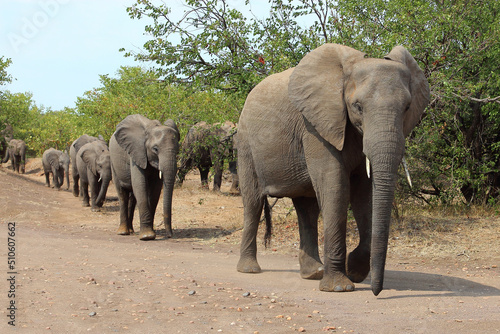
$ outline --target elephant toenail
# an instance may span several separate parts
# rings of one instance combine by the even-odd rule
[[[334,289],[335,292],[341,292],[345,290],[340,286],[336,286]]]

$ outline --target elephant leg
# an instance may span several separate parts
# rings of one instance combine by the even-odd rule
[[[90,198],[89,197],[88,188],[89,184],[86,181],[82,180],[81,179],[80,186],[80,193],[82,196],[82,206],[84,207],[88,207],[90,206],[89,202]]]
[[[120,222],[119,227],[117,233],[119,235],[129,235],[134,233],[132,222],[133,215],[135,206],[130,210],[131,203],[133,195],[131,192],[117,185],[116,187],[117,193],[119,199],[120,207]]]
[[[229,164],[229,169],[232,175],[232,183],[231,187],[229,191],[230,194],[239,194],[239,180],[237,172],[237,163],[234,161],[230,161]]]
[[[359,172],[351,177],[351,184],[350,201],[353,214],[357,224],[360,239],[359,244],[349,255],[347,261],[347,275],[353,282],[357,283],[361,282],[367,277],[370,270],[371,231],[372,211],[372,202],[371,193],[372,187],[371,180],[367,177],[363,167]]]
[[[202,188],[207,189],[209,189],[208,180],[209,171],[210,171],[209,167],[203,166],[199,166],[198,168],[200,173],[201,183]]]
[[[139,210],[140,224],[140,229],[139,236],[140,240],[153,240],[156,238],[156,234],[153,228],[154,216],[155,212],[152,211],[149,192],[151,191],[151,179],[150,175],[154,174],[157,180],[161,185],[161,181],[158,176],[158,171],[150,166],[144,170],[133,164],[131,167],[131,172],[132,186],[135,197],[137,200],[137,206]],[[154,169],[154,171],[150,170]]]
[[[346,228],[347,220],[348,194],[346,194],[343,186],[337,187],[330,187],[332,192],[336,194],[335,199],[330,200],[324,199],[326,203],[322,209],[322,213],[324,221],[324,265],[325,269],[323,277],[320,283],[320,291],[336,292],[353,291],[355,286],[346,274]]]
[[[79,186],[79,177],[78,173],[76,169],[74,169],[72,170],[73,186],[73,195],[76,197],[78,197],[80,193],[79,192],[80,187]],[[73,161],[72,163],[74,163]]]
[[[247,148],[248,156],[244,160],[240,159],[241,163],[240,168],[244,177],[241,178],[241,190],[244,209],[244,226],[241,245],[240,246],[240,258],[237,267],[237,271],[244,273],[261,273],[261,268],[257,260],[257,242],[256,242],[258,227],[264,204],[265,198],[259,191],[257,181],[257,176],[249,152]]]
[[[222,178],[223,170],[222,165],[218,164],[217,163],[214,167],[214,176],[213,191],[218,192],[220,192],[222,182]]]
[[[45,172],[46,186],[49,187],[50,187],[50,174],[49,172]]]
[[[319,207],[316,198],[309,198],[301,197],[299,198],[293,198],[292,200],[297,213],[300,237],[300,252],[299,256],[300,270],[301,277],[305,279],[321,279],[323,276],[324,268],[319,256],[318,245],[318,227]]]
[[[134,212],[136,205],[137,202],[133,192],[130,192],[129,195],[128,209],[127,216],[127,226],[130,233],[134,233],[133,224]]]
[[[350,187],[349,173],[346,169],[340,153],[334,149],[326,146],[315,136],[305,136],[303,141],[308,171],[314,188],[323,219],[324,225],[324,273],[319,286],[320,290],[334,292],[353,291],[356,286],[346,275],[346,229]]]

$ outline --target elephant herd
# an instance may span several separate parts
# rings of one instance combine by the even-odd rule
[[[208,169],[213,165],[215,171],[214,188],[219,189],[223,158],[233,157],[233,146],[222,144],[233,140],[237,153],[238,174],[236,174],[236,158],[229,158],[234,187],[239,182],[243,204],[244,225],[237,271],[245,273],[259,273],[261,269],[257,261],[257,231],[263,210],[267,228],[266,239],[270,236],[271,222],[268,197],[291,197],[297,213],[300,239],[299,265],[301,277],[320,280],[320,291],[354,291],[354,283],[363,281],[371,272],[371,289],[376,296],[383,289],[383,285],[391,212],[398,167],[404,155],[406,137],[418,123],[429,101],[430,91],[426,77],[411,54],[403,46],[397,46],[383,59],[368,58],[363,52],[338,44],[325,44],[305,55],[296,67],[267,77],[249,93],[240,116],[237,134],[234,125],[227,123],[218,127],[218,138],[223,138],[208,150],[204,147],[183,147],[209,136],[210,125],[200,123],[189,131],[183,144],[179,146],[179,131],[172,120],[161,123],[139,115],[130,115],[118,124],[109,144],[109,149],[101,139],[88,137],[85,143],[73,143],[71,148],[77,156],[76,171],[73,155],[73,176],[81,177],[80,193],[90,185],[92,208],[102,206],[103,195],[112,177],[120,202],[120,222],[118,233],[125,235],[133,233],[132,218],[135,206],[139,207],[140,225],[139,237],[143,240],[154,240],[153,217],[163,187],[164,220],[167,236],[172,236],[172,194],[176,173],[180,184],[191,167],[199,168],[203,186],[207,184]],[[352,210],[360,236],[359,245],[348,255],[346,251],[346,227],[348,207]],[[318,218],[321,212],[324,228],[324,260],[320,259],[318,245]],[[175,159],[181,147],[182,152],[178,169]],[[54,184],[62,184],[62,179],[54,177]],[[54,164],[64,169],[65,161]]]

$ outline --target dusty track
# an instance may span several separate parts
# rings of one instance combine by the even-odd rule
[[[461,257],[446,259],[404,254],[404,248],[393,245],[390,251],[386,273],[385,290],[377,297],[373,296],[368,281],[358,284],[352,293],[326,293],[318,291],[318,281],[303,280],[299,278],[296,245],[296,232],[269,250],[259,249],[259,260],[264,272],[256,275],[236,273],[242,210],[240,198],[200,190],[198,178],[192,174],[183,188],[174,190],[174,238],[167,240],[161,237],[151,242],[140,242],[137,236],[119,236],[115,234],[118,223],[118,204],[113,186],[110,186],[109,199],[100,213],[93,213],[68,191],[56,191],[45,186],[37,163],[32,161],[25,176],[16,175],[0,167],[0,253],[2,273],[0,288],[0,332],[14,329],[6,323],[8,313],[7,222],[16,222],[16,329],[20,332],[89,333],[289,333],[293,332],[382,333],[494,333],[500,331],[500,274],[498,252],[479,259]],[[497,220],[495,226],[483,232],[498,243],[491,248],[499,248]],[[225,183],[223,191],[230,187]]]

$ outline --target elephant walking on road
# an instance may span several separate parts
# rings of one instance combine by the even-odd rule
[[[120,203],[120,223],[117,234],[128,235],[134,232],[132,221],[136,203],[139,209],[140,225],[140,231],[139,236],[141,240],[152,240],[156,238],[153,224],[155,212],[163,186],[164,191],[163,198],[163,216],[167,238],[172,236],[172,197],[177,167],[176,163],[179,146],[179,132],[175,123],[169,119],[163,124],[156,120],[151,120],[141,115],[129,115],[117,125],[117,129],[110,139],[110,147],[113,177]]]
[[[65,152],[60,151],[53,148],[50,148],[43,152],[42,161],[43,167],[46,179],[46,185],[50,188],[50,172],[53,176],[53,184],[56,189],[60,190],[60,188],[64,183],[64,178],[66,175],[66,182],[67,184],[66,189],[69,189],[69,169],[70,159],[69,155]]]
[[[26,152],[26,144],[23,140],[17,139],[11,139],[8,144],[7,152],[2,162],[2,163],[6,163],[10,158],[12,166],[12,169],[18,173],[25,174]]]
[[[76,157],[76,161],[78,172],[80,179],[80,192],[82,195],[83,206],[91,206],[92,211],[99,211],[104,202],[109,184],[112,178],[110,155],[108,147],[102,140],[96,140],[83,145],[78,152]],[[88,190],[90,186],[90,199]]]
[[[300,273],[303,278],[321,278],[320,291],[353,291],[355,282],[362,282],[371,270],[371,289],[376,296],[382,291],[392,205],[398,168],[404,154],[405,138],[417,124],[429,101],[429,86],[424,74],[410,53],[403,47],[397,46],[383,59],[366,58],[364,53],[348,47],[334,44],[325,44],[306,55],[296,67],[270,76],[257,85],[247,97],[238,125],[238,168],[244,211],[244,228],[237,270],[241,272],[253,273],[262,271],[257,260],[256,236],[262,209],[268,213],[267,197],[291,197],[297,213],[300,237]],[[346,257],[346,223],[349,203],[352,209],[360,235],[359,246]],[[318,250],[317,220],[321,211],[324,223],[324,266],[321,262]]]
[[[77,154],[81,147],[90,142],[99,140],[105,143],[103,138],[100,134],[99,137],[95,137],[84,134],[77,139],[71,144],[70,149],[70,158],[72,166],[73,190],[73,196],[78,197],[80,193],[79,180],[80,177],[78,172],[77,163]]]
[[[186,175],[193,167],[197,167],[200,172],[202,187],[208,188],[208,175],[212,165],[214,169],[214,174],[213,191],[220,191],[225,160],[229,159],[229,169],[232,175],[232,186],[229,193],[239,193],[238,186],[238,179],[235,156],[233,150],[233,137],[236,132],[236,124],[227,120],[225,123],[217,123],[211,125],[205,122],[200,122],[194,125],[189,131],[183,141],[180,151],[181,159],[178,174],[178,184],[182,185]]]

